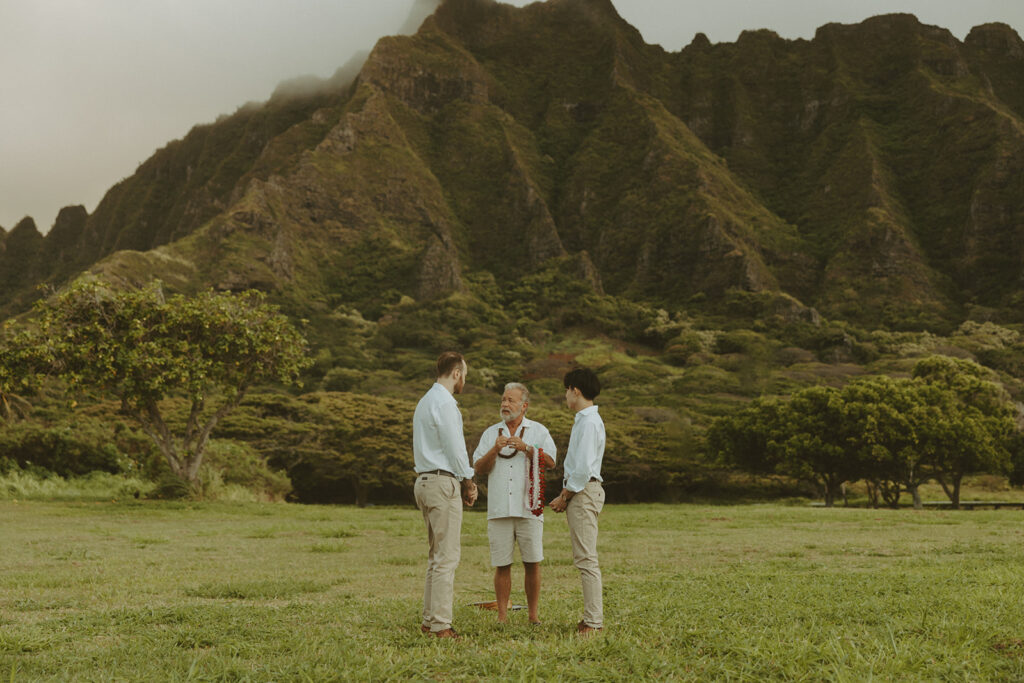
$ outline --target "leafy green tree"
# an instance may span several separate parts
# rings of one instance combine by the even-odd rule
[[[843,483],[860,478],[860,465],[851,448],[849,419],[839,391],[828,387],[812,387],[796,392],[779,415],[781,421],[775,441],[769,446],[779,449],[780,470],[792,476],[814,480],[822,487],[826,506],[831,507],[842,492]]]
[[[232,411],[255,383],[263,381],[296,382],[300,371],[309,364],[306,341],[290,322],[254,290],[237,294],[207,292],[192,296],[165,296],[158,282],[139,290],[119,291],[100,281],[78,281],[57,296],[38,302],[36,322],[13,337],[0,353],[0,366],[12,376],[46,373],[58,374],[76,388],[93,388],[117,397],[124,413],[135,419],[159,449],[173,473],[198,491],[199,470],[210,434],[222,418]],[[189,404],[188,417],[180,429],[171,428],[160,406],[163,399],[181,395]]]
[[[0,422],[11,422],[28,416],[32,406],[22,393],[30,387],[33,376],[46,366],[45,351],[34,343],[35,338],[29,331],[5,322],[0,334]]]
[[[840,395],[837,390],[825,387],[812,387],[798,392],[786,403],[760,399],[736,415],[719,419],[709,430],[708,441],[710,450],[731,463],[753,472],[767,473],[774,472],[816,482],[821,488],[827,506],[831,507],[842,492],[842,485],[846,482],[859,478],[859,463],[852,454],[847,435],[848,429]]]
[[[921,448],[919,432],[928,407],[914,382],[886,377],[874,377],[853,382],[842,390],[841,396],[850,429],[850,444],[859,462],[860,475],[869,482],[873,503],[879,496],[891,507],[897,507],[903,489],[911,493],[916,507],[922,507],[918,487],[931,477],[927,452]]]
[[[321,481],[340,483],[349,486],[358,506],[363,506],[368,502],[371,491],[376,490],[401,495],[412,487],[410,445],[412,438],[411,416],[415,406],[403,401],[355,394],[324,394],[316,397],[329,418],[320,438],[320,454],[315,471]]]
[[[993,380],[989,371],[974,362],[942,356],[933,356],[917,362],[912,375],[929,392],[931,409],[928,422],[921,425],[922,445],[930,454],[935,479],[939,481],[954,507],[959,508],[961,482],[967,473],[979,471],[1003,474],[1011,469],[1011,453],[1017,432],[1014,420],[1016,413],[1012,402],[1004,389]]]
[[[779,440],[783,421],[781,417],[785,404],[775,399],[757,399],[736,414],[720,418],[713,423],[707,432],[707,443],[709,452],[729,464],[739,467],[748,472],[763,474],[776,473],[780,464],[779,449],[772,447]]]

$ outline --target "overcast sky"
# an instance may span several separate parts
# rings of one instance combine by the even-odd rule
[[[0,225],[9,230],[25,215],[32,215],[41,231],[48,231],[60,207],[80,203],[91,213],[106,190],[170,140],[183,137],[193,125],[209,122],[247,102],[266,100],[280,81],[305,74],[328,77],[355,52],[369,49],[380,36],[399,32],[415,3],[429,3],[433,0],[0,0]],[[743,29],[770,28],[785,38],[811,38],[816,28],[827,22],[855,23],[875,14],[911,11],[923,22],[948,28],[961,40],[974,25],[999,20],[1024,33],[1024,0],[667,0],[613,0],[621,16],[639,29],[647,41],[674,51],[688,44],[696,32],[704,32],[714,42],[733,42]],[[509,4],[526,5],[527,0],[514,0]]]

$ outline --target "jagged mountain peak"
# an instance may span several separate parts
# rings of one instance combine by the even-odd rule
[[[1024,41],[1014,29],[1005,23],[994,22],[973,27],[965,39],[965,44],[985,50],[999,56],[1014,58],[1024,60]]]
[[[868,39],[873,42],[889,43],[912,34],[927,33],[940,33],[952,38],[952,33],[945,29],[924,24],[913,13],[888,13],[872,16],[858,23],[848,24],[832,22],[823,25],[816,30],[815,39],[827,40],[835,38],[851,38]]]
[[[620,16],[611,0],[550,0],[532,3],[523,7],[517,7],[493,0],[444,0],[432,17],[437,26],[468,44],[480,44],[504,37],[518,36],[526,28],[552,25],[563,30],[581,30],[602,32],[620,31],[632,41],[644,42],[640,33]]]
[[[51,229],[46,236],[47,241],[59,244],[64,248],[74,248],[81,237],[88,219],[88,213],[83,205],[72,205],[61,209]]]
[[[9,238],[13,240],[19,238],[23,239],[29,236],[35,236],[42,237],[33,218],[26,216],[17,223],[12,229],[9,234]]]
[[[789,42],[784,39],[776,32],[771,29],[753,29],[743,30],[738,37],[737,46],[742,47],[750,44],[765,43],[774,43]]]
[[[402,296],[427,300],[474,288],[488,278],[509,283],[546,264],[586,262],[586,279],[607,293],[646,299],[671,308],[723,296],[732,289],[780,290],[829,315],[894,324],[925,325],[955,319],[969,302],[1008,311],[1024,280],[1024,258],[1014,236],[1022,210],[1024,88],[1012,30],[995,24],[977,28],[964,44],[908,14],[882,15],[854,25],[829,24],[811,40],[788,41],[767,30],[744,32],[735,43],[711,44],[702,33],[677,54],[647,44],[607,0],[551,0],[518,8],[490,0],[443,0],[414,35],[379,40],[351,87],[299,89],[243,109],[166,146],[108,193],[93,215],[69,211],[35,262],[35,279],[58,279],[118,251],[103,268],[130,283],[167,268],[166,280],[231,289],[257,287],[309,302],[334,302],[371,312]],[[0,305],[15,298],[0,290]]]
[[[712,43],[706,34],[702,32],[697,32],[691,41],[686,47],[685,49],[705,49],[711,47]]]

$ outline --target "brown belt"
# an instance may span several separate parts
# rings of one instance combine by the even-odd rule
[[[431,474],[445,476],[453,478],[458,478],[453,473],[440,469],[429,471],[419,473],[422,474]]]

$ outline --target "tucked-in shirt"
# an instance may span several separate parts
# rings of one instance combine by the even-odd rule
[[[413,418],[413,435],[414,469],[418,473],[441,469],[452,473],[460,480],[473,477],[474,472],[470,465],[464,436],[462,415],[454,396],[441,384],[435,383],[418,402]]]
[[[606,442],[605,426],[596,405],[577,411],[564,461],[564,472],[563,487],[574,492],[580,492],[592,477],[603,482],[600,474]]]
[[[508,517],[533,518],[526,501],[528,467],[526,458],[533,457],[521,452],[509,458],[497,457],[495,464],[489,475],[487,485],[488,519]],[[554,460],[556,459],[556,446],[548,430],[543,424],[524,418],[515,433],[528,445],[541,449]],[[485,429],[473,456],[474,463],[481,459],[493,447],[501,429],[506,437],[511,435],[505,422],[499,422]]]

